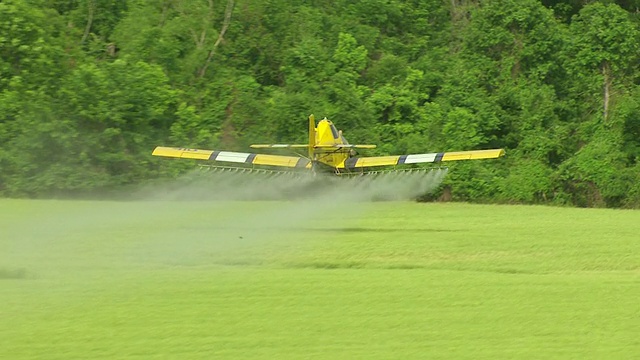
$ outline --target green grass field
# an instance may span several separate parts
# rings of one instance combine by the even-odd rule
[[[640,211],[396,202],[361,203],[305,202],[116,202],[0,200],[0,359],[166,359],[321,358],[325,359],[484,358],[607,358],[628,359],[640,357]]]

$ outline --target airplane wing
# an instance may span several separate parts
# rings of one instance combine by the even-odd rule
[[[349,169],[380,166],[384,166],[421,163],[431,163],[445,161],[471,160],[497,158],[505,154],[504,149],[492,149],[490,150],[481,150],[454,152],[448,152],[421,154],[404,155],[369,157],[356,157],[347,159],[339,168],[344,168]]]
[[[263,154],[237,152],[221,151],[206,150],[182,148],[164,147],[159,146],[154,149],[152,155],[156,156],[191,159],[238,163],[287,167],[292,168],[310,168],[311,164],[309,160],[305,158],[293,156],[286,156]]]
[[[368,149],[372,149],[376,148],[376,145],[370,145],[350,144],[328,144],[326,145],[320,144],[313,146],[316,148],[333,148],[337,149],[344,148]]]
[[[313,146],[315,148],[337,148],[335,149],[344,148],[375,149],[377,145],[371,145],[349,144],[318,144]],[[253,144],[249,146],[252,148],[307,148],[310,146],[307,144]]]
[[[252,148],[307,148],[310,146],[307,144],[253,144],[249,146]]]

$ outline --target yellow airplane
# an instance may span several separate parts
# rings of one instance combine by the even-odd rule
[[[285,149],[306,148],[309,156],[289,156],[223,151],[205,150],[185,148],[165,147],[159,146],[154,149],[152,155],[166,157],[204,160],[222,162],[304,169],[316,171],[332,171],[336,174],[360,173],[369,168],[373,167],[423,163],[436,163],[448,161],[485,159],[502,157],[506,152],[502,149],[481,150],[386,156],[364,157],[357,157],[354,149],[372,149],[377,145],[355,145],[349,144],[342,134],[342,131],[338,131],[332,122],[326,118],[318,122],[317,127],[313,114],[309,118],[309,144],[261,144],[251,145],[252,148],[262,149],[266,148],[277,149]]]

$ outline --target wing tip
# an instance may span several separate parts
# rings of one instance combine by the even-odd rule
[[[152,152],[152,156],[162,156],[167,157],[167,156],[171,157],[171,156],[167,154],[176,152],[175,151],[175,149],[173,148],[162,146],[156,146]]]

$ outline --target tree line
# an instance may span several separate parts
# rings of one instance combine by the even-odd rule
[[[0,2],[0,196],[33,197],[103,190],[178,175],[192,167],[193,163],[151,158],[151,150],[158,145],[244,150],[253,142],[305,142],[307,115],[332,118],[352,143],[375,143],[380,146],[365,155],[417,153],[503,147],[507,152],[505,159],[454,163],[443,187],[454,200],[608,207],[640,207],[640,1],[458,0],[6,0]]]

